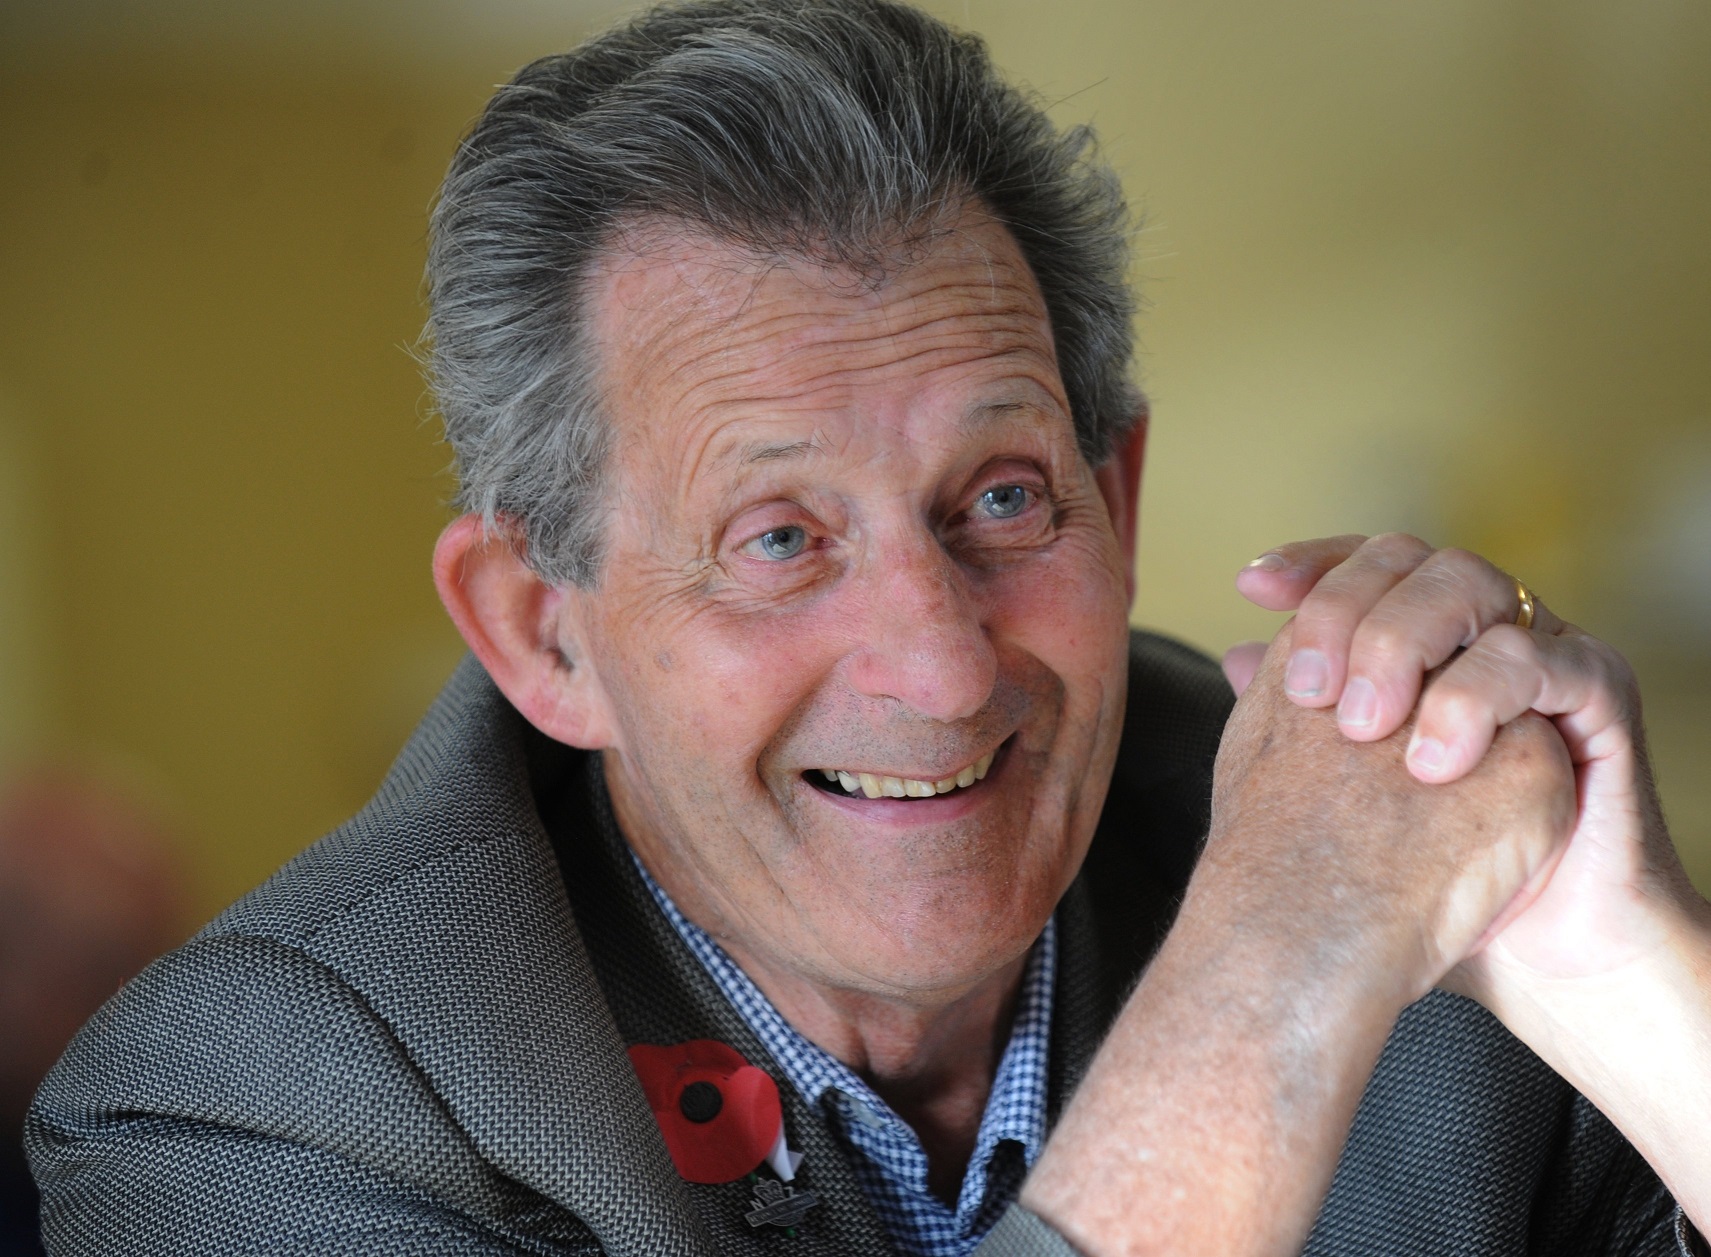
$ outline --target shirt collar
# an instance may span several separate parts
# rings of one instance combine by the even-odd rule
[[[809,1106],[824,1111],[828,1098],[837,1092],[848,1098],[849,1108],[863,1124],[906,1127],[892,1110],[851,1068],[799,1033],[711,936],[687,918],[631,851],[632,860],[657,905],[721,991],[752,1028],[794,1088]],[[1049,919],[1026,963],[1010,1038],[1001,1058],[977,1137],[969,1179],[983,1171],[999,1143],[1010,1139],[1021,1145],[1026,1164],[1031,1167],[1045,1143],[1050,1030],[1056,970],[1056,917]],[[979,1205],[985,1183],[965,1182],[958,1211]]]

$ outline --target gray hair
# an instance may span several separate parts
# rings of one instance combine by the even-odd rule
[[[762,254],[797,254],[878,276],[955,207],[974,202],[1010,229],[1042,290],[1081,450],[1098,464],[1132,423],[1141,401],[1130,380],[1133,301],[1126,279],[1130,223],[1118,180],[1098,158],[1089,128],[1058,132],[1035,102],[998,78],[981,41],[892,0],[697,0],[654,9],[570,52],[535,61],[498,92],[458,148],[432,217],[428,267],[432,380],[460,477],[459,506],[513,529],[533,570],[554,584],[595,582],[603,527],[601,477],[611,437],[602,418],[585,308],[589,277],[619,230],[642,219],[679,219]]]

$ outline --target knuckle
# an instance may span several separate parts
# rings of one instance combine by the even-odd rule
[[[1409,626],[1396,618],[1376,613],[1362,622],[1355,632],[1350,654],[1367,662],[1386,663],[1413,658],[1418,654],[1417,643]]]
[[[1638,678],[1630,662],[1620,651],[1599,639],[1586,635],[1562,642],[1570,660],[1592,679],[1598,698],[1594,700],[1609,704],[1609,710],[1618,718],[1625,721],[1637,720],[1641,704]]]
[[[1637,689],[1637,676],[1631,663],[1622,652],[1600,639],[1588,636],[1581,639],[1581,648],[1588,653],[1607,681],[1615,688],[1623,690]]]
[[[1480,653],[1491,657],[1493,663],[1537,667],[1541,661],[1539,644],[1531,632],[1516,625],[1506,623],[1490,627],[1481,636],[1475,648]]]
[[[1371,553],[1372,557],[1390,567],[1411,568],[1417,566],[1434,552],[1434,548],[1421,539],[1410,534],[1398,532],[1390,532],[1371,537],[1363,548]]]
[[[1479,555],[1461,548],[1449,548],[1435,552],[1429,564],[1447,580],[1469,590],[1477,590],[1490,585],[1496,569]]]
[[[1452,728],[1460,728],[1486,717],[1488,705],[1481,700],[1475,688],[1462,679],[1451,676],[1447,676],[1431,687],[1422,703],[1422,718],[1429,716],[1432,724]]]
[[[1416,569],[1410,579],[1416,590],[1416,599],[1426,601],[1436,608],[1446,603],[1455,608],[1463,608],[1469,599],[1466,578],[1452,566],[1437,561],[1437,556],[1433,556]]]
[[[1340,627],[1348,628],[1353,618],[1348,592],[1330,581],[1321,581],[1302,601],[1296,612],[1294,634],[1297,644],[1304,644],[1303,637],[1315,641]]]

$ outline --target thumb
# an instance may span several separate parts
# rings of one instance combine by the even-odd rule
[[[1267,651],[1267,644],[1260,641],[1246,641],[1234,645],[1225,652],[1222,662],[1223,671],[1236,694],[1240,696],[1251,682]]]

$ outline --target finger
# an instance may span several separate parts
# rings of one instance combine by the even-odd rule
[[[1360,620],[1349,643],[1344,688],[1338,707],[1339,722],[1345,733],[1358,741],[1387,737],[1406,720],[1418,699],[1425,674],[1451,658],[1456,650],[1472,645],[1491,626],[1513,622],[1519,602],[1515,581],[1484,559],[1465,550],[1447,549],[1432,553],[1379,600]],[[1535,604],[1535,626],[1546,631],[1561,624]]]
[[[1432,554],[1432,548],[1419,539],[1401,534],[1387,534],[1367,540],[1346,560],[1322,575],[1300,604],[1295,621],[1293,650],[1285,674],[1285,689],[1292,700],[1307,707],[1328,707],[1342,698],[1351,642],[1358,626],[1383,597]]]
[[[1251,602],[1272,611],[1294,611],[1323,575],[1345,561],[1368,539],[1353,534],[1291,543],[1269,550],[1249,563],[1236,576],[1237,591]]]
[[[1260,666],[1267,650],[1267,643],[1259,641],[1248,641],[1234,645],[1225,652],[1222,662],[1223,670],[1234,691],[1238,697],[1246,690]]]
[[[1530,709],[1557,719],[1575,763],[1585,762],[1605,731],[1625,730],[1630,689],[1620,657],[1596,640],[1572,628],[1559,636],[1504,623],[1489,629],[1427,687],[1407,752],[1408,767],[1417,780],[1446,783],[1465,775],[1487,752],[1497,729]]]

